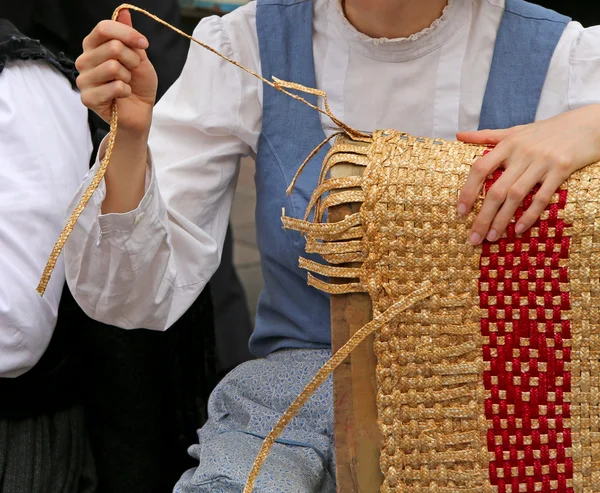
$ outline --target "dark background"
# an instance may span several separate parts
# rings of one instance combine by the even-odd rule
[[[533,2],[561,13],[570,17],[580,22],[586,27],[596,25],[600,25],[600,4],[594,1],[574,0],[564,1],[566,0],[542,0]]]

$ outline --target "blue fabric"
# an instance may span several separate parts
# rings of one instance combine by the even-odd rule
[[[507,0],[505,10],[496,41],[493,59],[480,117],[479,129],[499,129],[534,122],[540,98],[552,56],[570,18],[539,6],[520,0]]]
[[[298,258],[305,255],[304,239],[300,233],[283,230],[281,222],[282,208],[289,215],[299,218],[303,216],[312,192],[317,186],[320,167],[328,148],[323,149],[300,177],[293,195],[288,197],[285,192],[299,166],[315,147],[325,139],[318,112],[274,89],[264,85],[262,130],[258,146],[255,177],[257,194],[256,222],[258,243],[265,285],[258,302],[255,330],[250,343],[251,351],[260,357],[282,348],[326,348],[330,346],[329,296],[308,286],[306,273],[298,268]],[[257,4],[257,30],[263,76],[269,79],[273,76],[312,87],[316,86],[313,57],[312,34],[313,0],[259,0]],[[317,97],[305,94],[307,101],[317,105]],[[308,257],[318,261],[317,255]]]
[[[331,355],[329,350],[283,350],[270,355],[265,359],[250,361],[239,366],[222,381],[214,392],[209,403],[210,421],[198,432],[199,444],[190,448],[190,454],[199,460],[198,468],[187,471],[175,487],[175,493],[238,493],[242,491],[253,463],[264,439],[282,414]],[[258,478],[255,489],[256,493],[335,493],[335,468],[333,438],[334,423],[332,382],[331,377],[311,398],[285,430],[273,448]]]

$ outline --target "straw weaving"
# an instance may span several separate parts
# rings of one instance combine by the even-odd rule
[[[457,196],[473,162],[486,152],[486,148],[461,143],[417,138],[395,131],[378,131],[365,143],[339,137],[324,163],[320,185],[313,198],[314,222],[284,218],[285,226],[306,233],[307,251],[321,253],[327,266],[300,259],[301,266],[324,277],[346,279],[345,283],[330,284],[317,276],[309,275],[310,284],[332,293],[364,291],[370,295],[375,318],[430,280],[433,293],[378,329],[374,348],[377,356],[377,405],[382,441],[380,464],[384,477],[383,492],[591,492],[600,491],[600,340],[599,319],[600,293],[599,238],[600,170],[596,164],[579,171],[559,190],[534,228],[520,236],[515,234],[513,221],[501,240],[475,248],[465,241],[476,210],[466,219],[456,215]],[[339,203],[361,202],[360,211],[335,224],[323,222],[326,209]],[[361,177],[327,179],[330,168],[347,162],[365,168]],[[499,171],[485,183],[487,190],[500,175]],[[349,268],[339,264],[361,262],[360,267]],[[516,216],[531,203],[531,193]]]

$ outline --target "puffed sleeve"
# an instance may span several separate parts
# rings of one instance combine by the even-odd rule
[[[67,279],[74,297],[88,315],[105,323],[125,328],[145,328],[164,331],[183,314],[198,296],[218,266],[237,180],[240,158],[251,153],[256,146],[261,124],[260,85],[239,69],[198,45],[192,44],[181,76],[160,101],[155,109],[149,141],[150,156],[147,191],[138,208],[128,213],[101,215],[100,210],[105,192],[103,183],[82,215],[65,249]],[[203,20],[195,30],[194,36],[228,56],[257,71],[257,42],[254,34],[255,7],[251,4],[223,18],[213,17]]]

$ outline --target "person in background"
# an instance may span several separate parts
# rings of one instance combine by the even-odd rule
[[[87,171],[92,148],[87,109],[81,105],[75,85],[75,68],[72,62],[54,55],[38,42],[27,38],[5,19],[0,20],[0,493],[96,493],[96,479],[93,455],[87,435],[81,390],[81,327],[60,308],[71,294],[66,290],[63,258],[59,260],[45,297],[40,297],[35,288],[57,235],[61,230],[69,200]]]

